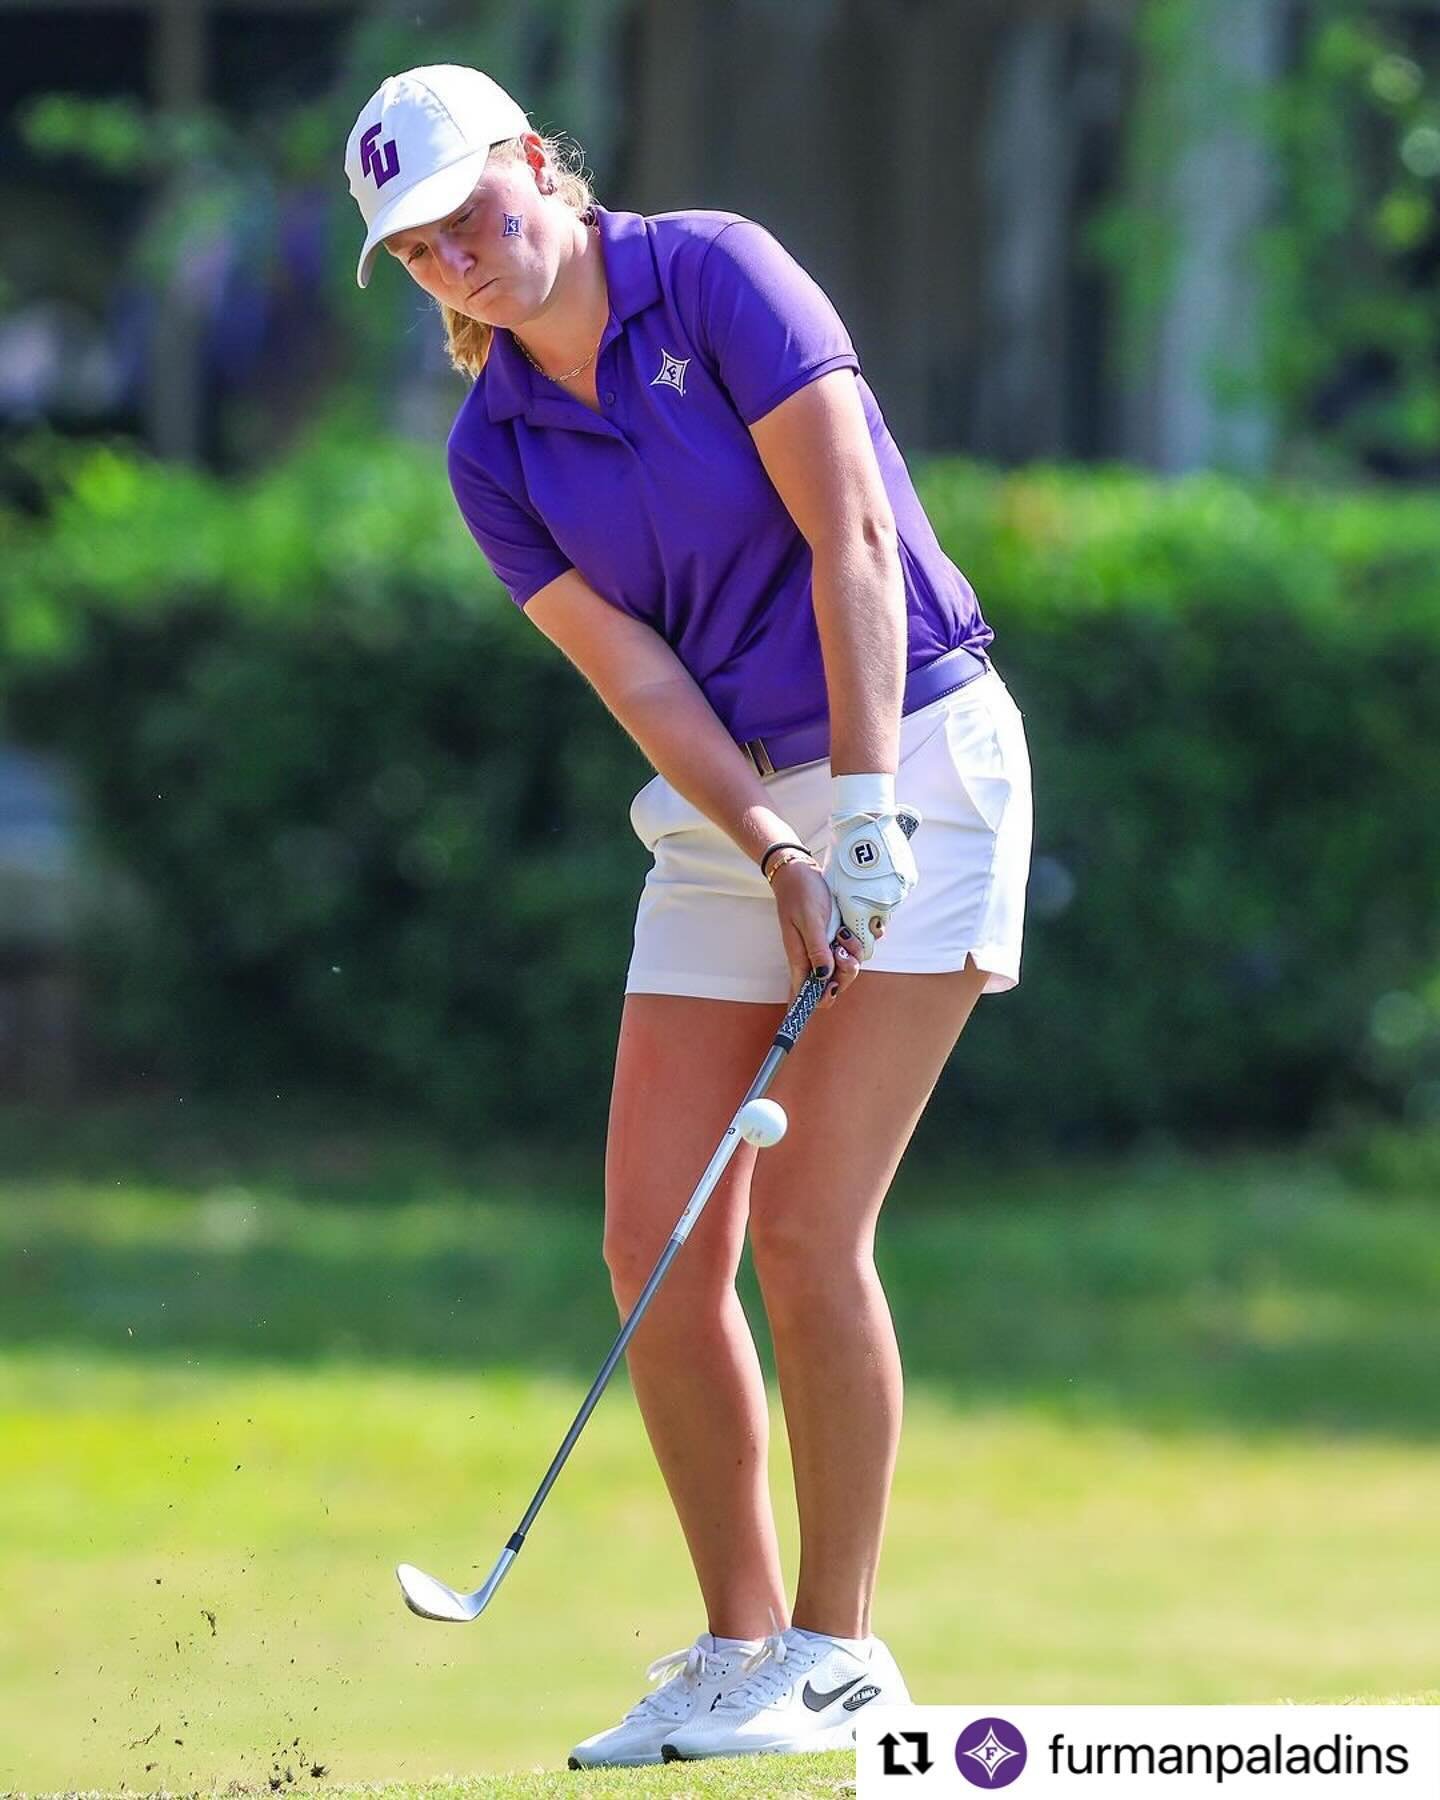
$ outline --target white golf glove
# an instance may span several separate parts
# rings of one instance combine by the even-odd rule
[[[856,941],[856,953],[862,963],[874,954],[876,929],[884,927],[920,877],[908,840],[922,820],[912,807],[896,807],[893,775],[859,774],[832,778],[831,848],[824,869],[833,894],[832,937],[843,923]]]

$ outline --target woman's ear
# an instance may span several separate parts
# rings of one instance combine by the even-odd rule
[[[544,145],[538,134],[532,132],[525,135],[523,142],[526,160],[534,176],[539,191],[543,194],[552,194],[557,186],[550,168]]]

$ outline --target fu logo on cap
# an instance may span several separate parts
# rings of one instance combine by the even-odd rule
[[[673,356],[662,347],[662,365],[660,371],[653,379],[650,386],[666,386],[674,389],[681,397],[685,397],[685,377],[691,358],[680,359]]]
[[[398,146],[394,138],[388,140],[377,148],[377,142],[383,128],[381,123],[376,123],[362,136],[360,144],[360,160],[362,172],[371,176],[378,189],[399,172]]]

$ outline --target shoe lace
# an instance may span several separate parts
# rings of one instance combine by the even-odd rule
[[[675,1718],[685,1710],[680,1698],[682,1692],[687,1693],[714,1668],[717,1659],[697,1643],[658,1658],[647,1667],[647,1679],[657,1684],[653,1691],[644,1695],[626,1715],[627,1719],[643,1719],[647,1717]]]
[[[786,1638],[772,1612],[772,1631],[742,1665],[742,1681],[716,1704],[716,1712],[748,1710],[761,1705],[768,1705],[781,1698],[790,1687],[797,1673],[802,1673],[814,1660]],[[783,1672],[786,1662],[792,1664],[788,1672]]]

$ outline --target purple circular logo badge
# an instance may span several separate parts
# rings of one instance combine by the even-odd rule
[[[958,1770],[971,1784],[984,1789],[998,1789],[1014,1782],[1025,1768],[1028,1754],[1024,1737],[1014,1725],[998,1717],[985,1717],[974,1720],[956,1740],[955,1759]]]

